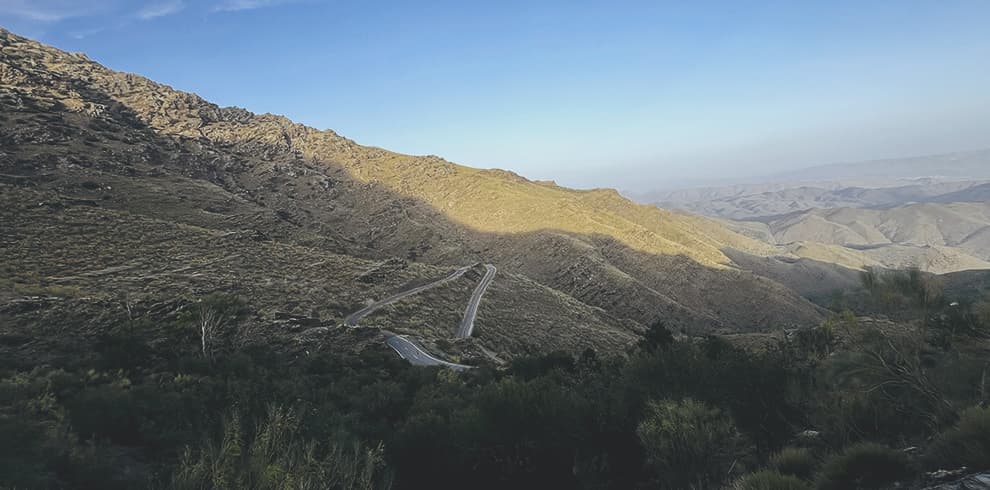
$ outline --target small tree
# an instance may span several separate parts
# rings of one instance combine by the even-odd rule
[[[881,269],[874,267],[868,267],[860,272],[860,280],[862,287],[874,297],[878,297],[882,288]]]
[[[675,341],[672,332],[666,326],[661,318],[653,322],[640,340],[637,345],[641,350],[651,353],[661,350],[665,350]]]
[[[899,304],[914,307],[921,310],[926,328],[928,323],[930,311],[942,301],[943,286],[941,282],[936,276],[924,272],[917,267],[913,267],[903,270],[886,270],[871,266],[860,273],[860,281],[862,286],[877,303],[887,308],[891,308]]]
[[[367,490],[386,489],[391,486],[391,476],[385,464],[382,444],[367,448],[358,444],[348,448],[332,442],[323,443],[307,438],[298,415],[294,410],[271,406],[266,417],[251,426],[243,423],[236,413],[228,416],[223,423],[223,434],[218,443],[208,438],[199,449],[186,448],[168,487],[176,490],[209,488],[222,489],[294,490],[299,489],[343,489]]]
[[[944,432],[937,437],[930,446],[924,459],[927,466],[932,470],[964,466],[974,470],[983,470],[990,469],[990,408],[980,407],[972,407],[962,413],[958,425]]]
[[[679,401],[650,402],[646,415],[637,428],[637,435],[646,452],[648,460],[664,488],[688,488],[699,489],[715,487],[728,476],[734,462],[739,436],[732,420],[717,409],[691,399]]]
[[[231,328],[243,320],[248,311],[243,300],[235,296],[220,294],[214,294],[205,297],[186,308],[180,316],[180,324],[194,327],[199,341],[201,351],[204,358],[213,359],[219,340],[228,333]]]
[[[890,408],[905,417],[913,417],[925,424],[930,432],[936,432],[944,422],[955,422],[957,411],[930,374],[930,362],[928,348],[921,334],[916,332],[886,333],[879,329],[865,329],[859,332],[855,341],[856,349],[834,357],[831,361],[831,372],[840,387],[849,388],[860,392],[874,402]]]
[[[788,447],[775,454],[770,458],[769,467],[783,475],[790,475],[805,480],[810,480],[817,468],[818,464],[818,459],[809,448]]]
[[[746,475],[739,479],[731,486],[731,490],[811,490],[810,484],[794,476],[782,474],[771,470],[764,470]]]
[[[987,298],[973,306],[973,312],[977,322],[983,333],[990,332],[990,298]]]
[[[861,443],[848,448],[842,453],[831,457],[824,466],[818,479],[817,485],[820,490],[870,489],[889,488],[892,483],[911,477],[912,470],[907,456],[902,452],[872,443]]]
[[[205,358],[212,358],[212,350],[215,339],[218,333],[226,322],[226,318],[212,305],[202,305],[198,310],[197,325],[200,332],[202,353]]]

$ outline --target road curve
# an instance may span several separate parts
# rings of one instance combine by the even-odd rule
[[[467,338],[471,336],[473,330],[479,304],[482,297],[493,280],[498,268],[491,264],[485,264],[486,269],[486,273],[474,290],[466,309],[456,335],[457,338]]]
[[[431,366],[435,365],[444,366],[457,370],[464,370],[473,368],[466,365],[453,363],[436,358],[427,353],[406,337],[397,335],[386,335],[386,344],[396,351],[400,357],[408,361],[410,364],[420,366]]]
[[[366,316],[383,307],[407,297],[441,285],[458,278],[473,266],[460,267],[448,276],[442,279],[414,288],[396,293],[382,300],[373,303],[347,316],[344,321],[345,326],[356,327],[361,319]]]

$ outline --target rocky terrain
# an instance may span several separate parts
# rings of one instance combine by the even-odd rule
[[[691,332],[763,331],[818,323],[821,314],[815,306],[780,284],[739,267],[725,251],[761,258],[777,253],[773,246],[730,230],[714,221],[635,204],[610,190],[575,191],[497,170],[477,170],[432,156],[416,157],[360,145],[331,131],[307,128],[283,117],[218,106],[135,75],[113,72],[78,54],[69,54],[2,31],[0,37],[0,196],[3,206],[1,318],[21,335],[48,317],[102,311],[101,315],[172,314],[178,305],[217,291],[240,295],[253,307],[252,326],[263,331],[279,331],[298,341],[316,333],[342,341],[358,335],[337,327],[347,313],[412,283],[433,281],[457,267],[480,262],[497,263],[500,272],[480,308],[473,338],[448,342],[473,285],[469,279],[396,305],[370,319],[396,332],[417,332],[429,346],[439,342],[454,356],[487,350],[501,356],[556,349],[623,348],[649,323],[664,318],[672,327]]]

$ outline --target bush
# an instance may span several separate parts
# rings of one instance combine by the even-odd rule
[[[990,408],[973,407],[963,412],[957,426],[939,435],[929,449],[925,457],[925,465],[932,469],[944,469],[957,468],[963,466],[976,470],[990,469]]]
[[[833,456],[826,462],[818,479],[818,488],[822,490],[845,490],[857,488],[869,489],[882,488],[894,482],[909,477],[912,473],[908,459],[904,453],[873,443],[860,443],[846,449],[843,453]]]
[[[223,436],[219,441],[208,440],[199,450],[186,449],[169,486],[173,490],[210,488],[223,489],[259,489],[286,490],[294,488],[313,488],[370,490],[389,486],[390,477],[385,470],[383,449],[380,445],[369,449],[356,445],[350,451],[335,444],[321,445],[305,437],[295,411],[272,406],[267,418],[257,423],[253,434],[235,413],[225,420]]]
[[[728,473],[734,459],[738,435],[732,419],[717,409],[691,399],[679,401],[651,402],[648,407],[646,416],[637,429],[637,434],[651,465],[660,479],[664,488],[708,488],[717,485]]]
[[[811,490],[811,485],[792,475],[784,475],[778,472],[770,470],[764,470],[743,476],[732,485],[732,490]]]
[[[675,340],[672,332],[666,326],[662,320],[657,320],[651,325],[637,344],[637,348],[650,353],[654,353],[659,350],[666,350]]]
[[[973,312],[976,318],[978,324],[982,329],[983,333],[990,329],[990,298],[988,298],[975,305],[973,308]]]
[[[818,466],[818,461],[814,454],[808,448],[800,448],[788,447],[771,457],[769,467],[781,474],[794,476],[801,479],[810,480]]]

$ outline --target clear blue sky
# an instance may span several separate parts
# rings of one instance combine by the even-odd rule
[[[990,147],[990,2],[985,0],[772,2],[381,1],[257,0],[0,0],[0,25],[70,51],[82,51],[114,69],[139,73],[219,103],[281,114],[319,128],[331,128],[361,143],[413,154],[436,154],[468,166],[509,168],[531,178],[552,178],[566,185],[646,189],[688,179],[750,175],[814,164]]]

